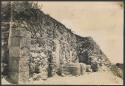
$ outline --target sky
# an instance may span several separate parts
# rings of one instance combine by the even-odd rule
[[[49,2],[44,1],[44,2],[41,1],[37,3],[41,9],[44,13],[48,14],[55,19],[59,21],[63,24],[68,28],[72,30],[73,32],[74,33],[84,37],[89,36],[93,37],[94,41],[95,40],[102,50],[110,60],[113,63],[119,63],[117,62],[123,63],[123,10],[124,10],[122,6],[121,7],[122,2],[101,2],[90,2],[84,1],[68,2],[60,2],[52,1],[54,2],[49,1]]]

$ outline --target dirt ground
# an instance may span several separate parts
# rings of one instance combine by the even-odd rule
[[[34,85],[32,84],[37,85],[35,84],[40,85],[123,85],[123,79],[119,78],[120,77],[115,76],[110,72],[94,72],[92,73],[87,73],[81,76],[76,76],[78,77],[74,76],[68,76],[64,77],[58,76],[56,75],[52,77],[47,79],[48,80],[38,80],[36,81],[30,80],[30,82],[26,83],[30,85],[30,84]],[[2,84],[12,84],[8,82],[7,82],[3,77],[2,82]]]

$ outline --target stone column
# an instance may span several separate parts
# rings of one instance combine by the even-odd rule
[[[10,80],[14,83],[22,84],[26,82],[27,82],[27,81],[29,78],[29,61],[28,63],[29,55],[30,39],[30,32],[26,31],[27,30],[23,27],[22,27],[15,23],[12,23],[11,25],[9,39],[9,76]]]
[[[1,72],[3,75],[7,75],[8,71],[8,53],[9,55],[8,48],[8,44],[9,30],[9,26],[10,28],[9,22],[1,22]]]
[[[55,75],[55,74],[60,72],[60,52],[59,54],[60,48],[60,44],[58,39],[54,39],[54,44],[55,50],[51,53],[53,53],[53,57],[51,67],[52,65],[52,76]]]
[[[54,40],[54,41],[56,48],[55,53],[54,51],[55,57],[55,61],[58,69],[60,66],[60,59],[59,55],[60,47],[59,40]]]

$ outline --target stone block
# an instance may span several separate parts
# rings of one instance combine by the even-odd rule
[[[65,75],[63,76],[67,75],[70,75],[77,76],[81,74],[80,68],[80,64],[79,63],[77,64],[78,63],[75,63],[71,64],[66,64],[62,65],[61,71],[61,75]]]
[[[30,37],[31,35],[32,34],[28,31],[26,31],[26,28],[21,28],[23,27],[11,25],[11,37]]]
[[[25,48],[20,49],[20,59],[23,58],[28,59],[30,54],[28,53],[30,52],[28,48],[24,47]]]
[[[11,30],[10,36],[13,37],[19,37],[20,35],[20,29],[16,28],[14,28],[11,26],[12,27]]]
[[[19,68],[19,73],[24,72],[29,72],[29,66],[28,61],[22,60],[20,61],[19,62],[19,66],[18,70]]]
[[[18,83],[19,73],[17,72],[9,72],[9,79],[11,83],[17,84]]]
[[[13,47],[20,46],[20,41],[21,43],[20,37],[10,37],[9,42],[10,46]]]
[[[29,78],[29,72],[27,71],[20,71],[19,75],[18,84],[24,84],[28,82]]]
[[[78,63],[80,64],[81,74],[81,75],[85,74],[86,70],[86,64],[82,63]]]
[[[18,72],[19,68],[19,61],[18,63],[19,57],[10,57],[9,60],[9,72]]]
[[[21,51],[19,47],[12,47],[10,48],[9,49],[9,54],[10,58],[16,57],[20,57],[20,51]]]
[[[26,38],[21,38],[20,41],[20,45],[21,49],[23,47],[28,47],[30,45],[28,39]]]
[[[86,65],[86,72],[92,72],[92,70],[91,65]]]

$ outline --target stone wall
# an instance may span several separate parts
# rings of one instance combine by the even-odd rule
[[[28,80],[29,78],[36,77],[35,75],[39,75],[40,77],[41,78],[46,79],[47,77],[62,73],[64,70],[61,68],[65,65],[69,66],[67,65],[74,64],[69,67],[73,67],[73,71],[77,66],[76,70],[80,68],[85,69],[85,67],[81,67],[80,64],[85,63],[86,65],[90,65],[93,70],[93,71],[97,71],[104,65],[108,66],[109,64],[110,66],[110,62],[106,56],[101,50],[99,46],[96,43],[91,37],[81,37],[75,34],[69,29],[67,28],[62,24],[61,23],[50,16],[44,13],[39,9],[35,8],[33,8],[31,4],[20,2],[15,2],[11,4],[11,21],[9,17],[8,19],[8,23],[10,23],[10,29],[9,26],[7,32],[8,30],[9,38],[9,45],[8,43],[4,46],[7,48],[3,48],[4,53],[5,52],[9,49],[9,56],[5,56],[3,53],[3,57],[10,58],[6,61],[9,61],[9,77],[16,83],[21,83],[24,81]],[[3,21],[6,20],[3,16]],[[6,11],[2,13],[4,14],[5,13],[6,15]],[[4,36],[4,37],[8,38],[8,36]],[[7,43],[8,39],[5,41]],[[6,47],[9,46],[9,48]],[[77,70],[80,71],[82,70]]]
[[[30,21],[26,21],[27,26],[28,24],[28,29],[26,29],[32,33],[31,40],[31,51],[30,49],[31,55],[31,60],[33,60],[31,63],[32,64],[36,65],[37,63],[37,70],[41,70],[39,68],[40,65],[44,66],[42,65],[45,65],[40,63],[42,63],[45,62],[46,70],[48,67],[52,68],[51,73],[53,73],[49,75],[51,75],[56,74],[53,72],[59,72],[57,71],[61,64],[64,64],[72,62],[78,62],[77,54],[75,48],[76,50],[76,38],[74,34],[68,29],[66,27],[55,20],[48,15],[42,14],[44,13],[39,12],[39,10],[35,10],[34,14],[36,17],[40,17],[35,19],[42,19],[40,20],[36,20],[37,22]],[[35,14],[36,12],[37,14],[36,16]],[[36,63],[35,63],[34,59],[35,61],[36,59]],[[33,10],[32,8],[31,11]],[[38,60],[41,59],[43,60]],[[35,70],[34,71],[35,73]]]
[[[110,61],[109,60],[106,56],[102,51],[100,48],[93,39],[92,37],[83,37],[77,36],[78,45],[77,43],[78,49],[77,47],[78,51],[77,49],[78,53],[79,61],[85,63],[89,65],[91,65],[91,66],[93,70],[93,71],[97,71],[103,66],[110,67],[111,65]]]

